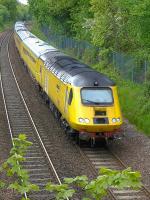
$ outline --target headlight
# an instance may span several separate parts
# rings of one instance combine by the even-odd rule
[[[122,120],[119,118],[113,118],[112,121],[113,123],[120,122]]]
[[[115,119],[118,121],[116,122],[120,122],[121,121],[120,118]]]
[[[113,123],[117,122],[117,120],[118,119],[114,118],[112,120]]]
[[[78,119],[80,123],[84,123],[86,121],[82,118],[78,118]]]
[[[83,119],[85,120],[85,123],[89,123],[91,121],[87,118]]]
[[[84,123],[88,124],[90,121],[88,118],[78,118],[78,120],[80,123]]]

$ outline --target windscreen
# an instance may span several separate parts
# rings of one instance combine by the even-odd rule
[[[109,88],[82,88],[81,91],[81,96],[82,102],[83,104],[87,104],[91,105],[92,104],[96,105],[103,104],[111,104],[113,103],[112,90]]]

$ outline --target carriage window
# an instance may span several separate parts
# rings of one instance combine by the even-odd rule
[[[70,106],[73,98],[73,90],[71,89],[69,94],[68,103]]]

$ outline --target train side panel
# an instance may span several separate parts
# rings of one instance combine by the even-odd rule
[[[14,37],[15,43],[18,50],[21,56],[21,51],[22,41],[18,35],[17,35],[15,31]]]
[[[43,89],[45,92],[50,98],[50,99],[54,104],[62,115],[66,117],[64,118],[68,118],[66,116],[65,109],[65,105],[67,100],[66,99],[66,93],[68,86],[63,83],[52,73],[43,65],[41,64],[42,69],[41,72],[41,80],[40,84]]]
[[[37,58],[28,47],[25,47],[27,46],[23,43],[22,51],[21,52],[21,56],[24,61],[27,65],[32,75],[32,76],[36,78],[37,71],[37,67],[36,67],[38,63],[38,59]]]

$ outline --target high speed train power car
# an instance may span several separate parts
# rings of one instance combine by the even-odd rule
[[[60,120],[62,125],[69,132],[75,133],[78,138],[95,141],[96,138],[106,138],[113,137],[122,124],[122,119],[117,92],[117,88],[114,82],[104,75],[94,70],[85,64],[63,53],[41,40],[31,33],[30,33],[22,22],[16,22],[14,29],[14,37],[17,48],[21,57],[39,86],[39,87],[56,118]]]

